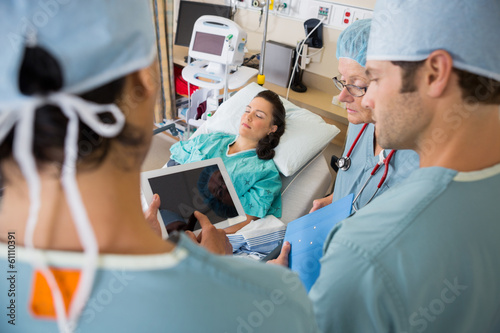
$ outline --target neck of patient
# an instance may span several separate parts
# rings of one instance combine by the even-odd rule
[[[490,167],[500,163],[500,111],[498,105],[479,105],[474,108],[447,108],[448,112],[447,117],[439,116],[419,140],[416,150],[420,157],[420,167],[439,166],[463,172],[474,171]]]
[[[125,172],[114,169],[111,173],[108,165],[103,165],[95,170],[78,172],[77,181],[81,196],[98,243],[100,253],[145,254],[167,252],[173,247],[170,243],[164,242],[151,230],[144,218],[140,201],[139,172]],[[41,183],[41,206],[34,235],[34,248],[70,251],[82,251],[82,249],[71,212],[66,201],[66,196],[56,171],[49,167],[39,172]],[[12,162],[5,162],[4,168],[9,180],[4,193],[0,215],[0,241],[6,242],[4,236],[9,231],[15,230],[19,245],[24,245],[24,237],[27,218],[30,205],[28,186],[16,165]]]
[[[236,140],[229,148],[229,154],[232,154],[256,148],[259,142],[242,136],[240,134]]]

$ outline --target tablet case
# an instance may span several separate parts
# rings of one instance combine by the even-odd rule
[[[354,193],[349,195],[307,215],[301,217],[289,223],[288,223],[284,241],[290,242],[291,246],[291,251],[289,257],[289,265],[290,269],[298,273],[308,293],[320,273],[320,259],[323,253],[323,246],[326,238],[334,226],[351,215],[352,204]]]

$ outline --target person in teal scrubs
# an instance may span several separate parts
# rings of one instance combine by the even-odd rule
[[[376,198],[366,207],[333,228],[325,242],[320,275],[308,294],[313,302],[318,325],[321,332],[464,332],[500,332],[500,244],[497,239],[500,232],[500,42],[500,2],[492,0],[466,1],[424,0],[420,1],[392,0],[378,0],[375,6],[366,63],[370,84],[361,104],[373,112],[377,140],[381,147],[397,149],[414,149],[420,156],[420,168],[403,181]],[[288,254],[285,250],[277,261],[287,263]]]
[[[398,150],[390,160],[386,179],[377,191],[378,186],[384,173],[384,166],[370,179],[370,174],[379,161],[379,155],[382,150],[376,139],[374,121],[370,110],[364,107],[361,102],[369,82],[368,78],[365,72],[367,47],[370,33],[371,19],[362,19],[354,22],[341,33],[337,42],[337,50],[336,55],[339,62],[339,68],[340,75],[334,78],[334,83],[340,91],[339,100],[346,104],[348,119],[349,123],[345,148],[342,156],[350,159],[349,168],[344,171],[341,167],[337,172],[333,193],[325,198],[314,200],[311,212],[323,207],[346,196],[351,193],[358,197],[354,208],[359,209],[366,205],[372,196],[381,194],[407,177],[419,166],[419,157],[413,150]],[[390,149],[384,152],[385,158],[389,154]],[[361,189],[366,182],[365,189]]]
[[[497,238],[500,233],[500,81],[500,2],[493,0],[468,1],[458,0],[453,2],[441,0],[405,1],[378,0],[375,6],[366,64],[370,84],[361,104],[373,112],[377,141],[383,148],[414,149],[419,155],[421,168],[413,172],[409,177],[376,198],[367,206],[335,227],[326,240],[320,275],[309,295],[314,304],[317,321],[321,332],[500,332],[500,243]]]
[[[264,332],[317,332],[311,303],[297,276],[280,267],[271,269],[260,263],[230,256],[232,249],[224,231],[215,229],[204,214],[194,213],[202,227],[201,247],[183,234],[172,235],[165,241],[151,230],[143,214],[140,197],[140,171],[152,138],[153,112],[157,99],[159,77],[156,40],[150,1],[124,0],[48,1],[14,0],[0,3],[0,121],[0,179],[5,186],[0,205],[0,302],[2,309],[0,332]],[[207,244],[208,239],[216,239],[214,244]]]
[[[202,134],[190,140],[178,142],[171,147],[171,160],[183,164],[218,157],[222,159],[241,202],[247,217],[247,221],[225,229],[226,233],[234,233],[251,221],[269,215],[281,217],[281,181],[279,173],[272,159],[274,155],[274,149],[278,144],[285,128],[285,111],[279,96],[272,91],[266,90],[257,94],[247,107],[241,119],[238,135],[219,133]]]

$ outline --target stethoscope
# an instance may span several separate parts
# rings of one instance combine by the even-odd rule
[[[396,150],[391,150],[387,157],[384,156],[385,150],[384,148],[379,154],[379,160],[373,169],[368,178],[365,182],[360,190],[355,197],[352,204],[353,209],[356,211],[360,208],[356,208],[355,204],[363,191],[372,177],[376,174],[382,164],[385,164],[385,169],[384,173],[377,186],[376,190],[365,205],[371,202],[374,197],[385,181],[388,173],[390,161],[396,152]],[[347,171],[351,165],[351,161],[350,157],[354,148],[368,125],[368,123],[365,123],[350,148],[346,156],[339,159],[336,163],[340,170]]]
[[[356,211],[361,208],[356,208],[355,204],[357,200],[367,185],[370,180],[377,172],[382,164],[385,164],[385,168],[384,173],[379,182],[375,191],[366,204],[370,203],[373,198],[374,198],[378,191],[386,180],[389,168],[390,161],[396,152],[396,150],[391,150],[387,157],[384,157],[384,148],[379,154],[379,160],[373,169],[368,178],[365,182],[360,190],[354,199],[352,205],[353,209]]]
[[[346,171],[350,168],[351,164],[351,161],[350,157],[353,150],[369,123],[365,123],[350,148],[346,156],[344,157],[339,158],[336,163],[339,169]]]

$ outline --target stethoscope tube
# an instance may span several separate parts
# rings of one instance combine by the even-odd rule
[[[353,201],[352,206],[353,210],[357,212],[358,210],[355,205],[356,202],[363,191],[372,177],[376,174],[382,164],[384,164],[385,168],[384,173],[381,178],[374,193],[365,205],[371,202],[387,178],[389,167],[390,162],[392,158],[396,152],[396,150],[391,150],[387,157],[384,158],[384,148],[379,155],[379,162],[375,166],[367,179],[360,190],[357,194]]]
[[[351,164],[351,160],[350,157],[353,150],[369,123],[365,123],[350,148],[346,156],[342,157],[337,160],[336,164],[338,168],[344,171],[346,171],[350,168]]]

